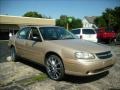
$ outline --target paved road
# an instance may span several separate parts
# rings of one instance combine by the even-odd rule
[[[112,90],[117,89],[115,90],[120,90],[120,46],[111,46],[111,48],[116,54],[117,58],[117,62],[114,67],[113,66],[110,70],[110,72],[106,72],[101,74],[89,77],[82,77],[66,75],[65,79],[62,81],[54,81],[48,78],[45,79],[41,81],[37,81],[30,83],[29,84],[29,79],[33,77],[42,73],[44,74],[45,73],[45,69],[44,68],[40,66],[27,61],[19,60],[21,62],[15,62],[17,63],[12,62],[8,62],[6,59],[7,56],[9,56],[9,51],[7,47],[7,46],[6,42],[5,44],[0,44],[0,90]]]
[[[6,60],[7,62],[6,57],[10,55],[10,49],[9,51],[7,41],[0,41],[0,64],[2,62],[6,62]]]

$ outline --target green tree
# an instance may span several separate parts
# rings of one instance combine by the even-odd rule
[[[70,29],[77,28],[81,28],[83,25],[81,19],[77,19],[73,18],[73,20],[70,24]]]
[[[98,27],[106,27],[106,23],[104,18],[101,16],[99,17],[97,17],[94,22]]]
[[[113,22],[112,21],[114,17],[113,16],[113,10],[108,8],[105,10],[106,11],[102,13],[102,16],[106,22],[106,26],[109,27],[111,26]]]
[[[107,24],[107,27],[110,28],[111,28],[117,32],[120,32],[120,7],[116,7],[113,9],[108,8],[104,11],[106,12],[103,12],[102,16],[103,16]]]
[[[114,14],[114,18],[113,21],[114,19],[113,28],[118,32],[120,32],[120,7],[115,7],[114,9],[113,16]]]
[[[56,25],[59,26],[66,28],[67,22],[67,16],[65,15],[61,15],[59,20],[58,18],[56,21]]]
[[[42,15],[37,13],[38,12],[32,11],[28,11],[30,12],[26,12],[23,16],[28,17],[33,17],[38,18],[42,18]]]
[[[116,32],[120,32],[120,7],[116,7],[113,9],[107,8],[102,14],[101,16],[96,19],[94,20],[96,21],[94,21],[97,26],[100,27],[104,26],[105,27],[112,29]]]
[[[78,28],[82,27],[82,23],[81,19],[77,19],[73,17],[70,17],[66,15],[61,15],[59,19],[56,20],[56,24],[57,26],[61,26],[65,28],[67,28],[67,22],[69,26],[69,30],[73,29],[74,28]],[[69,23],[68,18],[72,18],[72,22],[70,22]]]

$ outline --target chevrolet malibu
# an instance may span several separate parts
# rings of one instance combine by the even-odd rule
[[[98,74],[106,71],[111,67],[114,65],[115,61],[116,58],[114,53],[111,51],[110,47],[97,43],[87,41],[83,40],[77,39],[73,34],[61,27],[53,26],[27,26],[29,27],[25,27],[18,31],[17,34],[11,37],[8,44],[10,48],[11,52],[11,57],[14,62],[18,57],[18,56],[21,57],[25,58],[34,62],[36,62],[46,67],[46,70],[49,77],[54,80],[61,80],[64,76],[66,74],[77,75],[82,76],[86,76]]]

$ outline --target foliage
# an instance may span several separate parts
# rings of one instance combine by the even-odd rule
[[[81,19],[77,19],[73,17],[69,17],[66,15],[61,15],[59,19],[56,19],[56,25],[59,26],[67,28],[67,22],[69,26],[69,29],[78,28],[82,27],[82,23]],[[51,17],[50,16],[48,17],[45,15],[39,14],[38,12],[32,11],[28,11],[30,12],[26,12],[23,16],[28,17],[43,18],[47,18],[50,19]],[[69,22],[68,18],[71,18],[72,20],[72,22]]]
[[[28,11],[30,12],[26,12],[23,16],[28,17],[33,17],[38,18],[42,18],[42,15],[37,13],[38,12],[32,11]]]
[[[40,73],[40,74],[27,79],[23,80],[20,82],[19,83],[23,84],[21,85],[27,86],[33,84],[33,83],[43,81],[47,79],[48,78],[46,74],[42,73]]]
[[[32,81],[40,81],[44,80],[48,78],[46,74],[41,73],[41,74],[38,75],[32,78]]]
[[[62,15],[61,14],[60,19],[56,19],[56,25],[58,26],[65,27],[66,29],[67,21],[67,16],[66,15]]]
[[[106,27],[106,23],[104,18],[101,16],[99,17],[97,17],[94,22],[98,27]]]
[[[119,32],[120,32],[120,7],[116,7],[113,9],[108,8],[101,14],[103,15],[95,19],[95,21],[94,21],[97,26],[99,27],[103,27],[112,28],[114,31]]]
[[[31,17],[40,18],[44,18],[51,19],[50,15],[48,18],[46,15],[39,14],[38,12],[33,11],[29,11],[27,12],[22,16],[27,17]]]
[[[80,28],[84,25],[82,25],[82,21],[79,19],[75,19],[73,16],[73,20],[71,24],[70,22],[69,28],[71,29],[76,28]]]
[[[65,28],[67,28],[67,22],[69,25],[69,30],[74,28],[78,28],[82,27],[82,21],[79,19],[73,18],[75,17],[70,17],[66,15],[61,15],[59,19],[56,20],[56,24],[57,26],[61,26]],[[68,20],[68,18],[72,18],[72,22],[70,23]]]

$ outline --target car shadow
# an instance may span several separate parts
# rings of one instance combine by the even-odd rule
[[[92,82],[100,79],[103,78],[109,74],[109,71],[107,71],[96,75],[88,76],[77,76],[69,75],[65,75],[65,76],[62,81],[70,82],[71,83],[82,84]],[[22,58],[23,59],[20,59],[16,60],[24,64],[34,68],[46,74],[47,74],[46,71],[45,67],[41,65],[34,62],[32,62]]]
[[[107,76],[109,73],[109,71],[107,71],[96,75],[88,76],[77,76],[69,75],[65,75],[64,81],[70,82],[71,83],[82,84],[91,82],[96,81]]]
[[[34,68],[44,73],[46,73],[46,70],[44,66],[37,63],[31,61],[23,58],[20,58],[16,60],[24,64]]]

